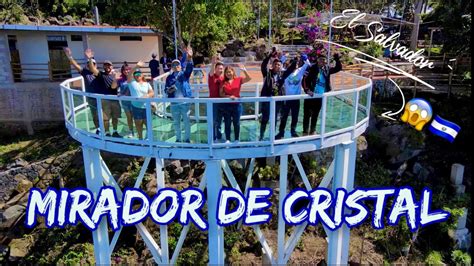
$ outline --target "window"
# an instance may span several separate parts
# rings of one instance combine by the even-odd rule
[[[120,36],[120,41],[142,41],[142,37],[140,36]]]
[[[71,41],[82,41],[82,35],[71,35]]]

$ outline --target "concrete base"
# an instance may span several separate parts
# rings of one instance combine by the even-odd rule
[[[0,133],[4,133],[8,135],[16,134],[20,132],[26,132],[31,135],[37,130],[47,129],[53,127],[63,124],[63,114],[60,90],[58,82],[27,82],[15,83],[6,87],[2,87],[0,95],[0,126]]]

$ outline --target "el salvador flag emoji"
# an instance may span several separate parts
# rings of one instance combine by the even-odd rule
[[[429,127],[429,129],[433,134],[437,135],[446,139],[452,143],[457,135],[461,128],[456,124],[441,118],[440,116],[436,115],[434,119],[432,121]]]

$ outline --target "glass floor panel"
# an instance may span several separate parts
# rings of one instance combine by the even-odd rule
[[[326,120],[326,128],[325,133],[327,133],[353,125],[353,109],[352,102],[342,99],[345,97],[328,97],[327,103]],[[173,121],[171,117],[160,117],[153,114],[152,125],[153,135],[154,141],[176,142],[176,138],[173,126]],[[259,136],[260,126],[259,120],[252,119],[240,120],[240,142],[257,141]],[[207,143],[207,121],[203,120],[197,121],[191,118],[191,143]],[[95,133],[96,129],[92,121],[92,114],[88,108],[76,113],[76,127],[90,132]],[[126,115],[123,110],[118,125],[118,131],[121,136],[126,136],[130,133],[128,128]],[[301,100],[298,122],[296,131],[298,135],[302,136],[303,112],[304,102]],[[291,138],[290,132],[291,114],[289,114],[284,138]],[[366,116],[366,112],[359,108],[357,121],[363,120]],[[319,134],[321,130],[321,113],[319,114],[315,133]],[[278,118],[276,126],[275,134],[278,133],[278,129],[280,122]],[[144,127],[143,136],[147,137],[147,130],[145,125]],[[266,131],[266,137],[268,140],[269,132],[269,124]],[[224,138],[224,123],[221,124],[222,132]],[[137,139],[137,134],[135,129],[135,134],[130,138]],[[194,112],[194,106],[190,107],[192,116]],[[248,114],[251,112],[247,110],[243,114]],[[232,130],[231,136],[233,140],[234,134]],[[201,115],[205,115],[205,110]],[[112,124],[109,129],[112,130]],[[169,107],[166,111],[169,112]]]

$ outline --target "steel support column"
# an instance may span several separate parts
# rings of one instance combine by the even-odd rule
[[[222,186],[222,174],[220,160],[207,160],[205,162],[206,166],[204,175],[207,181],[207,195],[208,217],[208,222],[209,226],[208,231],[208,239],[209,261],[210,265],[224,265],[224,229],[217,224],[218,195]]]
[[[86,176],[87,188],[93,193],[94,201],[96,200],[99,192],[103,184],[102,170],[100,152],[98,149],[90,148],[86,146],[82,146],[85,174]],[[92,231],[94,246],[94,252],[95,260],[97,265],[110,265],[111,262],[110,257],[110,251],[108,230],[107,217],[102,217],[96,230]]]
[[[331,187],[334,194],[337,188],[345,188],[348,192],[353,189],[356,155],[356,142],[352,141],[340,144],[335,147],[335,159],[334,176]],[[327,261],[328,265],[340,265],[342,264],[347,265],[348,261],[349,249],[350,229],[344,223],[340,228],[334,231],[329,231],[328,236],[328,248]]]

